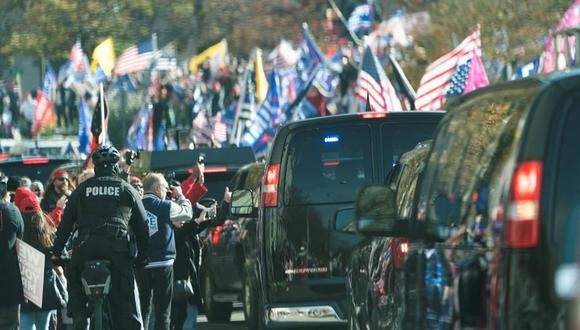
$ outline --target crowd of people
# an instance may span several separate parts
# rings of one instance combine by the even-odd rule
[[[0,86],[0,138],[13,138],[18,137],[29,138],[33,135],[31,130],[35,120],[35,109],[37,102],[37,95],[38,91],[34,89],[23,93],[19,92],[12,81],[10,81]],[[53,108],[56,127],[57,131],[63,134],[77,135],[78,130],[79,106],[80,97],[79,92],[70,87],[66,87],[63,83],[58,83],[50,96],[54,106]]]
[[[106,260],[110,262],[111,288],[108,298],[111,324],[117,329],[195,329],[198,308],[202,302],[197,274],[199,269],[201,249],[198,234],[207,228],[215,216],[216,204],[203,206],[199,202],[207,191],[204,182],[204,165],[198,161],[193,165],[188,178],[181,183],[158,173],[150,173],[142,178],[130,174],[130,167],[116,148],[102,145],[94,151],[84,171],[74,177],[65,171],[53,171],[45,190],[42,184],[25,177],[18,178],[15,191],[8,191],[14,179],[1,176],[0,185],[0,264],[5,275],[0,281],[0,329],[7,329],[86,329],[90,315],[87,298],[83,291],[81,279],[86,262],[90,260]],[[45,255],[43,298],[40,307],[25,300],[16,250],[18,238]],[[70,262],[61,263],[65,256],[70,256]],[[230,197],[227,193],[223,199],[228,202]]]

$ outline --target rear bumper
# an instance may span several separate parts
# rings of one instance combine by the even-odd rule
[[[265,308],[266,322],[268,326],[274,328],[279,327],[288,328],[320,326],[338,326],[347,324],[347,320],[344,312],[334,303],[309,303],[311,304],[291,305],[278,305],[268,306]]]

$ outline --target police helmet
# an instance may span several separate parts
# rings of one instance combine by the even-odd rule
[[[93,162],[96,167],[107,167],[116,164],[120,159],[120,153],[115,147],[111,146],[106,146],[104,145],[97,148],[93,153],[91,158]]]

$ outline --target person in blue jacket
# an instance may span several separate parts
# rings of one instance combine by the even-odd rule
[[[139,288],[141,304],[141,309],[145,325],[149,325],[150,309],[152,299],[155,312],[155,330],[169,329],[171,320],[171,304],[173,292],[173,265],[176,255],[174,232],[174,226],[181,226],[183,222],[189,221],[193,218],[192,204],[183,194],[180,186],[169,186],[163,175],[158,173],[150,173],[143,180],[144,195],[142,200],[146,211],[149,228],[149,234],[148,265],[143,269],[137,272],[137,280]],[[171,200],[166,199],[167,192],[171,192]]]

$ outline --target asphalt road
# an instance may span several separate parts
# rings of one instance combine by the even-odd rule
[[[229,330],[244,330],[248,329],[245,323],[243,312],[241,309],[235,309],[232,315],[229,323],[208,323],[205,315],[198,316],[198,329],[208,329],[216,330],[220,329]]]

